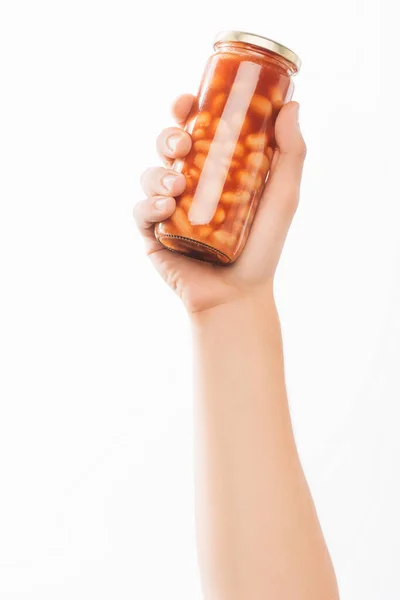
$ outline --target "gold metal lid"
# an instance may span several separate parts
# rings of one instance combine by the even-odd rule
[[[214,43],[214,49],[218,43],[227,42],[240,42],[257,46],[279,55],[294,65],[297,71],[301,68],[301,60],[294,52],[279,43],[268,38],[245,32],[237,31],[222,31],[217,34]]]

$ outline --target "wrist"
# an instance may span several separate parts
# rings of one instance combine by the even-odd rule
[[[273,282],[260,286],[251,290],[246,290],[223,302],[189,314],[190,320],[194,327],[203,327],[226,321],[232,324],[237,321],[241,321],[250,319],[255,322],[269,320],[277,316],[273,287]]]

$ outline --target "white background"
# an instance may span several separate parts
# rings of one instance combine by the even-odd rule
[[[171,100],[180,92],[195,91],[217,30],[235,28],[271,36],[295,49],[304,59],[295,97],[301,104],[301,123],[309,148],[300,207],[277,276],[278,301],[285,341],[288,387],[299,448],[337,571],[343,600],[400,600],[400,582],[396,572],[400,559],[398,403],[400,399],[400,267],[396,60],[387,44],[391,21],[390,5],[369,0],[338,0],[334,3],[305,0],[184,3],[84,0],[23,2],[2,0],[0,11],[0,592],[1,600],[201,599],[195,555],[193,508],[190,333],[184,312],[178,301],[152,271],[132,223],[131,208],[140,197],[139,172],[158,161],[153,144],[160,129],[171,124],[168,111]]]

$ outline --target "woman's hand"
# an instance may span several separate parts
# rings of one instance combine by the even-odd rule
[[[138,226],[144,238],[147,252],[156,268],[164,279],[177,293],[190,313],[196,313],[244,297],[254,295],[266,288],[272,288],[273,278],[290,225],[298,204],[300,184],[306,149],[298,124],[298,104],[292,101],[282,108],[276,121],[275,132],[277,147],[272,163],[270,174],[261,199],[248,241],[240,257],[234,264],[227,266],[217,266],[189,259],[164,248],[154,237],[154,224],[171,216],[175,209],[175,197],[184,192],[186,181],[184,175],[174,172],[170,167],[174,159],[183,158],[189,153],[191,146],[191,136],[182,129],[193,103],[193,95],[183,95],[174,102],[172,109],[173,115],[179,126],[165,129],[156,141],[158,150],[168,168],[157,167],[146,170],[142,176],[141,183],[147,198],[135,205],[134,214]]]

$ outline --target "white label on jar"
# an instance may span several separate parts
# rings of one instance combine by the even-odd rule
[[[230,167],[231,162],[242,128],[246,116],[258,82],[261,66],[251,62],[242,62],[239,66],[235,79],[203,167],[198,184],[188,216],[189,220],[192,225],[208,224],[212,220],[218,205]]]

